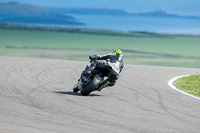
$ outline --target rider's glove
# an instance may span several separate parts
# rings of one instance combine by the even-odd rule
[[[89,56],[89,59],[93,60],[91,59],[96,59],[100,58],[96,55],[91,55],[93,56]]]

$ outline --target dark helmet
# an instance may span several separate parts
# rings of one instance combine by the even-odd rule
[[[122,59],[123,59],[123,52],[119,49],[117,49],[112,53],[116,55],[119,61]]]

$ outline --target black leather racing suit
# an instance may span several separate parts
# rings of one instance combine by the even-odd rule
[[[99,55],[95,55],[88,57],[91,59],[95,59],[99,60],[98,62],[97,69],[101,67],[105,67],[109,65],[110,66],[112,67],[112,71],[110,75],[107,80],[104,81],[107,83],[102,83],[103,86],[102,87],[100,90],[105,87],[110,86],[116,85],[115,84],[115,83],[119,76],[119,74],[122,70],[124,66],[123,59],[123,55],[116,53],[118,54],[111,54]],[[83,72],[82,75],[86,75],[84,74],[89,72],[87,71],[90,70],[87,66],[86,68]]]

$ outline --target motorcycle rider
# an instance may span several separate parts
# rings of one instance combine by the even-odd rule
[[[89,59],[93,60],[97,60],[97,66],[93,66],[93,64],[92,63],[86,66],[85,70],[83,71],[79,80],[78,81],[77,85],[79,90],[83,89],[82,88],[82,85],[88,74],[92,73],[92,72],[94,68],[98,69],[99,68],[103,68],[111,65],[112,69],[110,76],[102,83],[98,86],[100,87],[95,90],[101,91],[104,88],[110,86],[114,86],[117,79],[118,79],[119,75],[119,74],[122,70],[124,66],[123,59],[123,53],[120,49],[116,49],[113,53],[114,54],[108,53],[110,54],[99,55],[95,55],[89,56]]]

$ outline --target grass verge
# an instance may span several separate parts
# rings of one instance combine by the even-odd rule
[[[15,25],[0,25],[0,56],[28,57],[51,58],[55,58],[71,60],[75,60],[88,61],[88,56],[94,54],[100,54],[109,53],[113,51],[114,49],[119,48],[124,52],[124,60],[125,64],[149,65],[168,66],[183,67],[196,68],[200,68],[200,36],[182,35],[176,35],[160,34],[145,32],[130,32],[108,31],[104,30],[82,29],[59,28],[41,27],[31,27]]]
[[[185,92],[191,94],[195,96],[200,97],[200,75],[190,75],[192,76],[188,76],[180,78],[175,81],[175,85],[180,89]]]

